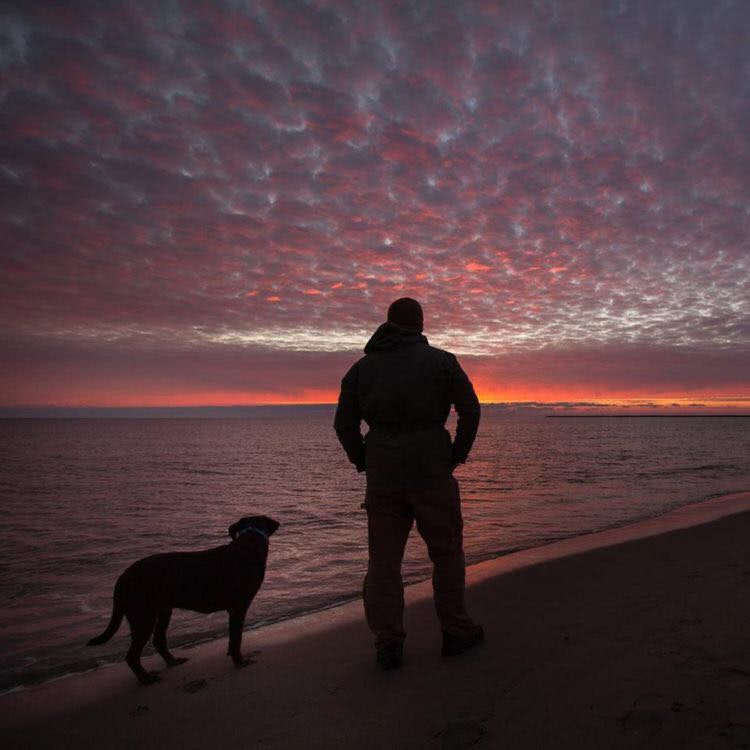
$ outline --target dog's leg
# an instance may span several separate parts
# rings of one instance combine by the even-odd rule
[[[157,614],[157,618],[153,640],[153,645],[169,667],[180,665],[188,661],[186,657],[174,657],[170,652],[167,645],[166,634],[172,613],[172,609],[162,609]]]
[[[151,612],[139,612],[137,613],[127,613],[127,618],[130,624],[131,632],[131,644],[126,656],[126,661],[141,684],[147,685],[161,680],[155,672],[147,672],[143,667],[140,660],[141,654],[150,637],[154,627],[155,613]]]
[[[241,642],[246,610],[239,611],[229,611],[229,646],[227,654],[231,657],[236,667],[244,667],[251,663],[250,659],[242,656],[241,649]]]

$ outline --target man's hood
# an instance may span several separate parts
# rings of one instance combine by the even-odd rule
[[[418,344],[427,344],[428,340],[424,335],[414,329],[408,328],[389,322],[385,322],[374,332],[364,349],[365,354],[383,351],[390,351],[407,346]]]

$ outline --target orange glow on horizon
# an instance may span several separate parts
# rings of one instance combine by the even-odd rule
[[[680,413],[694,410],[700,413],[750,414],[750,397],[714,393],[670,395],[651,395],[647,393],[607,393],[605,388],[598,389],[595,395],[584,390],[567,391],[545,387],[503,388],[477,384],[477,393],[482,404],[535,404],[563,408],[568,413],[600,410],[615,413],[631,413],[639,410]],[[224,391],[172,392],[155,389],[148,394],[125,391],[114,392],[88,386],[62,394],[46,394],[47,398],[3,403],[4,407],[131,408],[168,407],[210,407],[334,404],[338,397],[338,389],[301,389],[282,394],[262,391]]]

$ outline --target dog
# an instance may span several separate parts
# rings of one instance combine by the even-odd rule
[[[229,642],[228,653],[236,667],[244,667],[251,661],[241,655],[241,639],[246,612],[264,580],[270,536],[281,526],[276,520],[262,516],[245,516],[229,527],[228,532],[232,540],[229,544],[202,551],[157,554],[139,560],[124,571],[115,584],[111,620],[103,633],[87,642],[89,646],[104,644],[118,631],[124,615],[130,624],[131,643],[125,659],[139,681],[145,685],[160,681],[156,673],[146,671],[140,661],[142,651],[153,631],[153,645],[169,667],[184,663],[188,659],[173,657],[167,646],[166,634],[173,607],[205,613],[227,610],[229,617]]]

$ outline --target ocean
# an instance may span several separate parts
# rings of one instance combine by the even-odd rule
[[[349,465],[332,430],[333,409],[286,408],[249,417],[222,419],[0,419],[0,496],[2,500],[0,563],[0,691],[121,660],[129,642],[127,623],[104,647],[86,648],[86,641],[103,630],[110,617],[112,588],[118,575],[133,561],[156,552],[204,549],[229,542],[226,528],[244,514],[268,514],[283,523],[272,541],[265,583],[248,613],[247,629],[358,597],[367,559],[363,477]],[[619,525],[722,494],[750,489],[750,419],[713,417],[610,418],[515,418],[486,407],[471,460],[457,471],[463,502],[467,562],[471,563],[559,539]],[[169,630],[173,647],[226,636],[226,614],[202,615],[176,610]],[[410,583],[430,576],[430,566],[423,544],[414,530],[407,547],[403,577]]]

